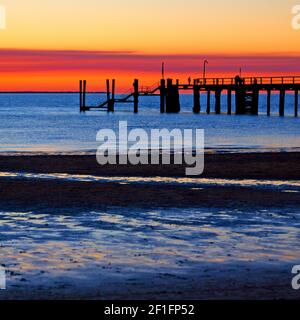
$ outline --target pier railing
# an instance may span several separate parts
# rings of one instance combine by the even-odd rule
[[[300,76],[280,76],[275,77],[241,77],[240,79],[244,85],[249,85],[258,84],[262,85],[283,84],[300,84]],[[196,79],[198,84],[201,85],[232,85],[236,84],[237,79],[235,78],[200,78]]]
[[[160,85],[160,84],[161,83],[157,82],[155,83],[150,86],[140,86],[139,88],[139,92],[142,93],[150,94],[153,93],[159,89]]]

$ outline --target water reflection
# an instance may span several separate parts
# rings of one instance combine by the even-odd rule
[[[4,263],[11,273],[13,279],[30,278],[40,276],[54,278],[67,273],[71,277],[89,277],[81,272],[84,267],[90,270],[107,270],[111,273],[118,273],[125,270],[145,271],[153,270],[159,272],[164,269],[176,274],[187,268],[204,263],[238,261],[242,262],[295,261],[300,258],[298,247],[300,232],[300,213],[295,209],[277,209],[248,211],[235,209],[169,209],[150,210],[115,208],[110,208],[102,212],[67,212],[63,214],[40,214],[36,212],[0,212],[0,232],[1,254],[0,263]]]

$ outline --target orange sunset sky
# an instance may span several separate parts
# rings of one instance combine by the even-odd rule
[[[0,30],[0,90],[78,90],[78,79],[88,79],[89,89],[96,90],[104,90],[104,79],[115,77],[119,91],[127,89],[137,76],[144,85],[150,85],[160,79],[161,65],[162,60],[166,65],[166,76],[183,79],[202,76],[203,59],[208,59],[207,76],[234,76],[242,66],[243,75],[300,75],[300,32],[291,27],[293,5],[300,4],[300,0],[215,0],[204,1],[198,0],[125,0],[0,0],[0,5],[5,6],[7,24],[6,29]]]

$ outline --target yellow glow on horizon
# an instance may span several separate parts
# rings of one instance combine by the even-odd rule
[[[112,0],[108,2],[96,0],[0,0],[1,4],[5,5],[7,10],[7,30],[0,32],[0,48],[68,49],[87,50],[129,50],[148,53],[212,53],[299,52],[300,33],[291,28],[291,9],[296,0],[216,0],[206,1],[190,0],[189,2],[181,0],[152,0],[151,2],[139,0]]]

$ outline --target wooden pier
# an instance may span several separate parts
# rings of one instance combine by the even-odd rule
[[[224,92],[227,94],[227,114],[232,115],[232,96],[234,93],[235,99],[235,114],[240,115],[258,115],[260,94],[264,92],[267,96],[266,115],[271,116],[271,99],[272,93],[279,92],[279,108],[278,113],[281,117],[285,115],[285,98],[287,92],[293,92],[295,97],[294,102],[294,116],[298,117],[298,95],[300,88],[300,76],[268,77],[252,77],[242,78],[238,76],[234,78],[206,78],[196,79],[191,83],[186,84],[180,83],[177,79],[175,82],[171,79],[162,79],[157,83],[150,87],[143,87],[139,86],[139,80],[135,79],[133,83],[133,89],[123,96],[119,95],[116,98],[116,80],[106,80],[106,89],[107,95],[105,101],[95,106],[87,106],[86,101],[87,84],[86,80],[80,80],[80,112],[84,112],[90,110],[104,110],[110,112],[114,112],[116,103],[123,103],[133,104],[133,109],[134,113],[138,113],[139,103],[139,97],[144,96],[160,96],[160,113],[176,113],[180,112],[180,92],[189,91],[193,93],[193,112],[198,115],[202,109],[200,97],[204,94],[206,95],[206,113],[211,114],[211,95],[214,94],[214,110],[215,114],[221,114],[221,97]]]

